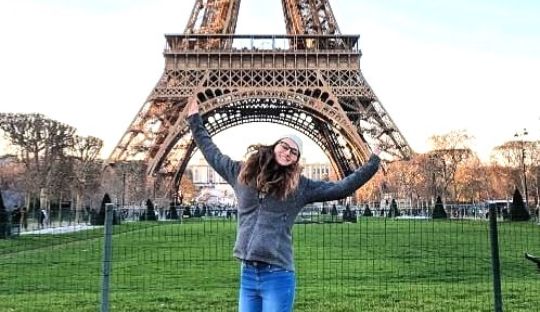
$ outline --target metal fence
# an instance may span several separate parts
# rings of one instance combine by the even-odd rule
[[[457,214],[446,220],[435,220],[413,213],[396,218],[385,217],[381,211],[376,211],[373,217],[364,217],[357,209],[353,217],[343,218],[343,212],[323,214],[310,210],[299,217],[294,228],[295,260],[297,276],[295,311],[503,311],[540,311],[540,272],[533,256],[540,255],[540,227],[535,221],[511,222],[498,218],[487,219],[485,213],[472,218]],[[22,233],[0,241],[0,311],[155,311],[236,311],[240,265],[231,255],[236,233],[236,221],[234,211],[227,210],[187,215],[177,219],[165,211],[158,215],[158,221],[145,221],[140,210],[117,211],[124,220],[119,225],[91,226],[86,222],[81,223],[53,220],[42,226],[32,219]]]

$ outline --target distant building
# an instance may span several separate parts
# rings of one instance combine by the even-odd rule
[[[14,155],[5,154],[5,155],[0,156],[0,187],[2,191],[5,206],[9,209],[12,209],[16,206],[22,206],[24,203],[24,193],[19,183],[17,183],[19,177],[25,170],[24,166],[16,156]]]
[[[196,159],[186,167],[191,174],[193,183],[197,191],[209,188],[213,188],[227,194],[233,194],[233,189],[217,172],[208,165],[205,159],[201,157],[202,158]],[[302,159],[303,175],[311,179],[318,180],[326,180],[333,172],[330,163],[305,163],[305,159]]]
[[[222,184],[228,184],[214,169],[209,166],[204,158],[199,158],[192,164],[188,165],[187,170],[189,170],[191,173],[193,184],[198,187],[211,185]]]
[[[212,168],[208,165],[205,159],[201,157],[198,159],[194,159],[193,163],[188,165],[187,169],[191,174],[193,184],[196,190],[196,194],[201,194],[201,192],[208,193],[208,189],[214,189],[222,194],[226,194],[226,196],[234,196],[233,190],[231,186]],[[214,191],[209,193],[215,193]]]
[[[303,166],[303,170],[302,174],[306,177],[315,180],[326,180],[332,175],[333,171],[330,164],[328,163],[303,163],[302,166]]]
[[[6,154],[0,156],[0,166],[9,166],[15,164],[20,164],[20,162],[17,157],[16,155]]]

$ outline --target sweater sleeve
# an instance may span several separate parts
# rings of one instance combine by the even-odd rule
[[[188,117],[187,120],[197,146],[210,166],[231,185],[235,185],[240,166],[239,161],[233,161],[229,156],[222,154],[219,149],[212,140],[207,130],[199,113]]]
[[[317,181],[308,179],[305,191],[305,198],[306,204],[308,203],[335,200],[343,198],[351,194],[371,179],[371,178],[378,170],[380,163],[380,158],[376,155],[372,155],[367,163],[359,168],[348,176],[341,180],[335,182]]]

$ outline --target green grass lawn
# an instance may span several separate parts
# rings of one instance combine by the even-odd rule
[[[294,233],[297,276],[297,290],[295,311],[493,311],[492,275],[488,223],[483,221],[388,220],[379,218],[364,218],[356,224],[296,224]],[[231,256],[236,231],[234,221],[218,220],[190,220],[183,223],[126,223],[114,228],[110,303],[111,311],[236,311],[239,264]],[[102,249],[102,228],[70,234],[24,236],[8,240],[0,240],[0,311],[99,311]],[[525,251],[540,255],[540,227],[531,223],[500,223],[499,227],[504,311],[540,311],[540,272],[522,256]]]

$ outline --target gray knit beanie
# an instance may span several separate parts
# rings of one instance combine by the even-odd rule
[[[301,139],[301,138],[294,134],[288,134],[284,136],[279,140],[286,138],[292,140],[296,145],[301,155],[303,152],[303,143]]]

